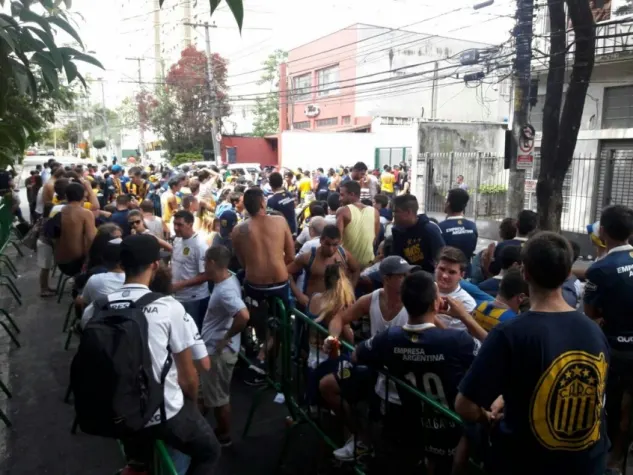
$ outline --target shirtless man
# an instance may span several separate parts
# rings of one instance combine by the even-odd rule
[[[290,296],[289,275],[286,267],[294,260],[295,254],[293,239],[286,219],[282,216],[270,216],[266,214],[266,199],[261,188],[253,187],[244,192],[244,205],[251,218],[236,226],[231,235],[234,251],[241,265],[245,270],[244,291],[247,304],[251,305],[251,318],[260,342],[264,341],[268,316],[266,312],[256,311],[264,308],[263,303],[271,298],[280,297],[288,309]],[[258,356],[257,366],[253,366],[251,376],[246,382],[253,385],[263,384],[264,363],[267,344],[262,346]]]
[[[380,217],[377,210],[360,202],[360,186],[358,182],[350,180],[340,184],[340,199],[345,206],[339,208],[336,215],[337,226],[343,238],[343,247],[350,252],[358,262],[362,268],[369,266],[374,261],[374,242],[380,231]]]
[[[82,267],[96,233],[95,220],[93,213],[83,207],[85,199],[85,187],[79,183],[70,183],[66,189],[67,204],[58,212],[61,216],[61,231],[59,239],[55,243],[55,258],[60,271],[66,275],[73,276],[81,272]]]
[[[339,263],[344,267],[351,281],[353,287],[355,287],[360,273],[360,266],[353,256],[340,245],[341,239],[341,233],[335,225],[325,225],[320,237],[320,245],[308,252],[299,255],[287,267],[288,273],[292,276],[304,271],[306,272],[303,288],[299,288],[293,278],[290,279],[290,286],[299,304],[305,308],[308,304],[310,297],[315,293],[321,293],[325,291],[324,275],[327,265]]]
[[[64,177],[65,173],[64,168],[57,164],[52,164],[51,167],[52,173],[51,177],[44,185],[42,189],[42,200],[44,204],[44,217],[48,217],[49,214],[53,206],[53,201],[55,194],[55,190],[54,186],[57,179]]]

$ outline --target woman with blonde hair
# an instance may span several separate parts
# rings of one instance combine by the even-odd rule
[[[352,306],[355,301],[354,289],[343,265],[337,264],[331,264],[326,267],[324,275],[325,291],[321,293],[316,293],[311,296],[306,309],[306,315],[321,326],[327,329],[330,322],[334,316]],[[341,359],[348,359],[348,355],[330,354],[323,351],[322,347],[327,336],[327,332],[322,332],[308,326],[308,338],[309,352],[307,360],[307,373],[308,395],[312,405],[318,396],[318,387],[320,379],[326,375],[337,371]],[[340,335],[346,340],[353,344],[353,333],[350,326],[346,325]]]

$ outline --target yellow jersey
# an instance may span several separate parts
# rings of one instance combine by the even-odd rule
[[[381,191],[382,191],[386,193],[394,193],[395,176],[392,174],[388,172],[384,172],[381,176]]]

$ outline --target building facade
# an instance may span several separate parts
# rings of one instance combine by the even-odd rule
[[[594,14],[596,21],[596,50],[595,63],[584,106],[581,124],[572,164],[568,170],[563,190],[563,208],[562,223],[564,229],[581,230],[584,225],[597,219],[602,209],[609,204],[623,204],[633,208],[633,11],[627,10],[625,5],[619,7],[615,2],[605,2],[604,7],[595,9]],[[530,123],[536,128],[535,161],[533,169],[527,171],[527,177],[533,179],[538,177],[540,158],[540,142],[542,135],[543,107],[546,92],[547,72],[547,57],[533,61],[532,78],[539,81],[537,104],[530,110]],[[535,27],[535,48],[547,54],[549,50],[548,35],[550,31],[547,8],[539,9]],[[567,34],[567,44],[571,45],[567,61],[568,69],[573,63],[573,32],[570,27]],[[535,208],[535,195],[526,195],[526,206]],[[569,80],[570,71],[566,72],[565,82]],[[565,97],[567,87],[566,83],[563,90]]]
[[[504,81],[465,84],[463,74],[482,71],[482,66],[460,66],[460,53],[474,49],[488,49],[492,45],[363,24],[356,24],[289,51],[287,64],[282,69],[282,89],[280,93],[281,130],[335,131],[339,130],[368,131],[373,118],[380,116],[465,121],[507,121],[509,114],[508,93]]]

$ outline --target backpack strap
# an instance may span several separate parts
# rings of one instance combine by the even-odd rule
[[[150,292],[137,299],[136,301],[132,302],[132,306],[138,308],[142,308],[163,297],[164,297],[164,294],[156,292]]]
[[[307,265],[305,269],[305,275],[303,289],[302,288],[303,293],[305,293],[307,289],[309,279],[310,279],[311,268],[316,258],[317,247],[312,247],[310,250],[310,258]]]
[[[348,264],[348,262],[345,250],[342,245],[339,245],[338,247],[338,251],[342,259],[344,264],[347,266]]]

